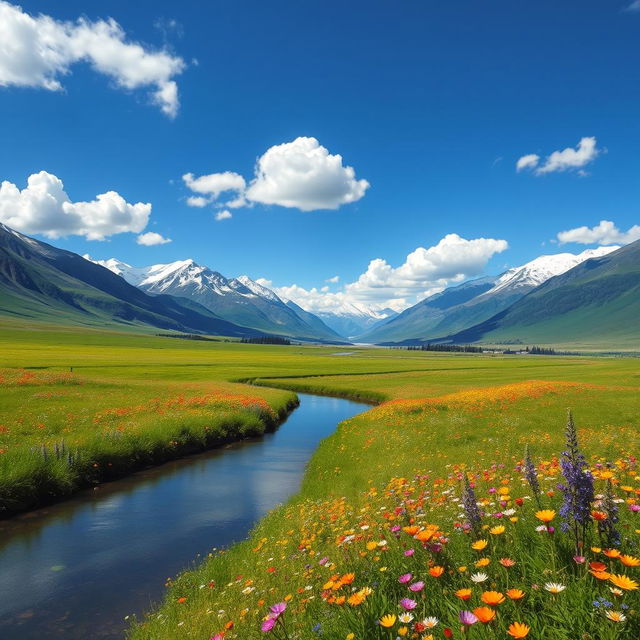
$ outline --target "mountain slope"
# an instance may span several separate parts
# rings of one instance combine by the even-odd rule
[[[468,329],[449,336],[446,340],[453,342],[530,343],[564,343],[618,346],[634,345],[640,348],[640,240],[611,253],[591,259],[576,266],[567,272],[550,279],[523,298],[493,317]]]
[[[108,270],[89,261],[78,255],[30,238],[0,224],[0,314],[16,318],[41,320],[86,326],[151,327],[173,330],[239,336],[256,335],[255,331],[222,320],[203,307],[183,304],[181,300],[170,296],[153,297],[145,294]]]
[[[374,330],[358,337],[360,341],[381,343],[409,341],[426,341],[463,330],[485,320],[502,311],[553,276],[563,273],[588,259],[612,252],[619,247],[601,247],[578,254],[565,253],[541,256],[523,265],[510,269],[498,277],[487,277],[474,280],[447,289],[418,303],[393,320]]]
[[[196,302],[209,310],[217,316],[235,324],[253,328],[258,331],[286,336],[297,339],[336,342],[342,338],[318,319],[311,321],[286,305],[274,292],[244,276],[228,280],[221,274],[197,263],[190,259],[171,263],[138,268],[114,259],[97,262],[119,275],[129,283],[150,294],[168,294]]]

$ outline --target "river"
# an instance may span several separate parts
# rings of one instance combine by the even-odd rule
[[[4,640],[56,640],[121,639],[128,624],[125,617],[135,614],[139,616],[162,599],[166,578],[178,574],[212,550],[243,539],[261,516],[297,491],[306,465],[321,439],[333,433],[338,423],[366,409],[366,405],[341,399],[299,394],[300,405],[274,433],[168,463],[82,493],[70,500],[0,522],[0,637]]]

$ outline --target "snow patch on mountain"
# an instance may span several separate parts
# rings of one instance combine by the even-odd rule
[[[620,248],[619,246],[604,246],[593,249],[586,250],[579,254],[565,253],[541,256],[523,265],[510,269],[500,276],[493,288],[483,293],[481,297],[487,297],[502,292],[516,290],[522,288],[533,289],[553,277],[566,272],[581,263],[589,259],[606,255]]]

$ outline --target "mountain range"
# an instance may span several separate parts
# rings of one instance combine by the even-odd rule
[[[608,254],[617,250],[617,245],[587,250],[579,254],[564,253],[541,256],[521,266],[510,269],[498,276],[478,278],[444,290],[423,300],[392,319],[357,337],[358,342],[385,344],[410,342],[426,342],[461,331],[486,320],[506,309],[551,278],[566,272],[587,260]]]
[[[44,320],[52,324],[138,329],[148,332],[149,328],[237,337],[276,335],[309,342],[344,343],[349,336],[355,342],[396,345],[433,342],[503,344],[551,344],[636,345],[640,339],[640,240],[621,248],[612,246],[588,250],[578,254],[564,253],[543,256],[496,276],[486,276],[447,288],[398,314],[388,309],[378,311],[346,302],[332,312],[312,313],[246,276],[229,278],[190,259],[145,267],[134,267],[116,259],[94,261],[34,239],[0,224],[0,315],[18,319]]]
[[[338,342],[345,340],[318,318],[296,306],[289,305],[279,298],[274,292],[245,276],[229,279],[205,266],[199,265],[190,259],[138,268],[113,258],[105,261],[92,261],[120,276],[130,284],[151,295],[166,294],[194,301],[206,308],[217,316],[235,324],[251,328],[267,334],[274,334],[302,340]]]

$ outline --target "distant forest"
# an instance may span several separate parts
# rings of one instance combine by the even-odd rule
[[[291,341],[283,337],[275,336],[262,336],[260,337],[244,338],[240,341],[245,344],[258,344],[281,345],[291,345]]]

